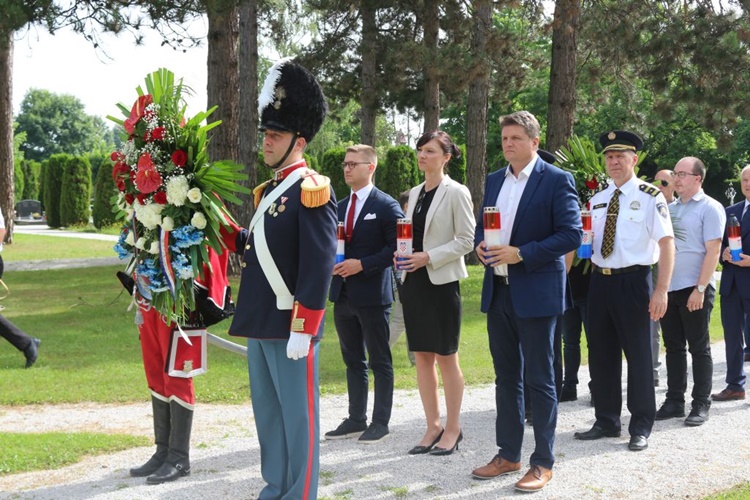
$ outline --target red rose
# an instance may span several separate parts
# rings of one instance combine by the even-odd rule
[[[153,196],[153,201],[158,204],[164,205],[167,204],[167,195],[165,191],[161,190],[156,192],[155,192]]]
[[[187,155],[184,150],[180,149],[174,151],[171,157],[171,159],[175,166],[182,167],[186,164],[187,160]]]
[[[596,189],[599,185],[599,184],[595,176],[592,176],[590,180],[585,182],[585,184],[587,188],[592,190]]]
[[[163,140],[165,136],[165,132],[166,132],[164,127],[155,127],[151,133],[151,140]]]
[[[128,205],[132,205],[135,199],[135,197],[133,194],[127,193],[129,194],[125,194],[125,200]]]
[[[134,104],[131,110],[130,117],[124,121],[124,127],[128,134],[132,135],[134,132],[137,124],[143,116],[147,106],[153,102],[153,98],[150,94],[146,94],[139,97]]]
[[[135,196],[141,205],[145,205],[146,201],[146,194],[142,193],[140,193]]]

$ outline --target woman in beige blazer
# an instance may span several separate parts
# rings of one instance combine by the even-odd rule
[[[408,453],[415,454],[449,455],[455,451],[463,437],[459,420],[464,384],[457,353],[461,323],[461,300],[459,280],[468,276],[463,256],[472,251],[475,225],[472,202],[468,189],[445,174],[445,167],[451,158],[460,154],[447,133],[440,131],[426,132],[417,142],[418,168],[425,173],[425,182],[410,191],[407,215],[413,221],[413,254],[397,262],[398,268],[406,271],[401,296],[409,348],[415,352],[418,384],[426,419],[427,429],[422,439]],[[447,413],[445,428],[441,423],[436,362],[443,379]]]

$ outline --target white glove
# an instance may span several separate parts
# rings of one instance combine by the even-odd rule
[[[312,335],[295,332],[291,332],[287,346],[287,357],[294,360],[306,357],[309,352]]]

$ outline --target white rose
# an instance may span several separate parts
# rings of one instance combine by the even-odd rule
[[[152,230],[162,223],[161,213],[165,206],[150,202],[145,205],[141,205],[137,200],[134,205],[136,213],[136,216],[141,223],[147,228]]]
[[[203,229],[207,226],[207,221],[204,214],[200,212],[196,212],[191,219],[191,224],[198,229]]]
[[[152,241],[149,249],[148,252],[155,255],[159,254],[159,243],[156,241]]]
[[[125,239],[125,243],[126,243],[131,246],[135,245],[134,244],[134,235],[132,231],[129,231]]]
[[[187,197],[190,202],[194,203],[198,203],[201,201],[202,195],[202,194],[199,188],[196,187],[191,189],[187,192]]]
[[[146,239],[145,237],[141,237],[136,241],[135,246],[136,248],[140,250],[144,250],[146,241]]]
[[[167,216],[162,219],[162,223],[161,226],[164,231],[172,231],[174,228],[174,219],[168,216]]]

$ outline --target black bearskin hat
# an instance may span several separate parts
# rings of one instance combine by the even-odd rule
[[[319,130],[327,113],[327,104],[321,88],[311,73],[301,66],[287,59],[275,64],[271,69],[265,81],[259,97],[260,130],[268,129],[295,133],[304,138],[308,143],[312,140]]]

